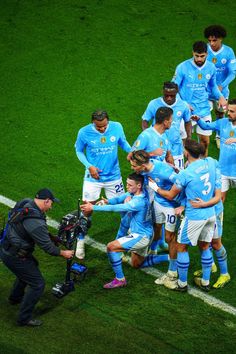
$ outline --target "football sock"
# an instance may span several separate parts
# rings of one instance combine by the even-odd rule
[[[169,266],[168,270],[172,271],[176,271],[177,269],[177,259],[169,259]]]
[[[181,284],[183,284],[187,285],[187,280],[189,264],[190,264],[189,254],[186,250],[186,252],[178,252],[177,255],[177,266],[179,277],[179,281],[180,279]]]
[[[204,285],[208,285],[209,283],[211,271],[213,259],[212,256],[212,254],[209,248],[205,250],[203,250],[202,249],[201,254],[202,272],[202,278]]]
[[[227,253],[223,245],[222,245],[220,249],[219,250],[215,250],[215,254],[217,258],[220,269],[220,273],[222,274],[226,274],[228,273],[227,258]]]
[[[168,254],[164,254],[162,255],[148,255],[145,259],[140,268],[148,267],[152,266],[156,264],[160,264],[161,262],[165,262],[169,260],[169,256]]]
[[[125,278],[124,277],[123,268],[122,270],[122,265],[121,252],[108,252],[108,257],[110,261],[112,267],[115,274],[116,278],[121,279]]]

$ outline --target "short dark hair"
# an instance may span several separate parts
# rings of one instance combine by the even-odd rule
[[[173,110],[171,108],[167,107],[161,107],[156,111],[155,118],[155,123],[159,123],[160,124],[164,122],[165,120],[169,120],[169,119],[173,113]]]
[[[185,149],[189,152],[191,156],[195,158],[199,158],[200,155],[205,155],[206,148],[205,147],[202,143],[198,143],[197,141],[191,139],[187,139],[185,143]]]
[[[236,99],[230,99],[229,101],[228,99],[228,104],[232,105],[236,105]]]
[[[141,165],[149,162],[150,157],[149,153],[148,153],[144,150],[135,150],[137,151],[133,151],[131,156],[131,160],[136,162],[137,165],[141,166]]]
[[[141,183],[142,186],[144,182],[144,176],[141,175],[134,172],[135,173],[130,173],[132,174],[128,175],[128,179],[134,180],[136,183]]]
[[[175,83],[170,81],[166,81],[168,82],[164,82],[163,86],[163,90],[174,90],[178,91],[178,84]]]
[[[205,42],[201,41],[198,41],[194,43],[192,48],[193,50],[193,52],[200,53],[207,53],[207,44]]]
[[[98,111],[93,112],[91,117],[92,119],[92,121],[97,120],[97,121],[101,121],[105,119],[105,117],[108,121],[109,119],[109,117],[107,112],[103,110],[96,110]]]
[[[210,38],[208,37],[213,36],[217,38],[225,38],[227,35],[226,29],[223,26],[219,25],[212,25],[205,28],[204,33],[204,37],[206,38]]]

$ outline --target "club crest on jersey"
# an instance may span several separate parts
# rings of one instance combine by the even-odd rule
[[[138,147],[140,146],[140,140],[138,140],[135,142],[135,146]]]
[[[206,78],[208,81],[211,77],[210,74],[206,74]]]
[[[198,75],[198,79],[201,80],[202,78],[202,74],[200,72]]]
[[[235,133],[233,132],[235,131],[230,131],[230,135],[229,133],[230,137],[233,137]]]
[[[178,117],[180,117],[182,113],[181,111],[178,111],[177,114]]]
[[[212,58],[212,61],[215,65],[217,62],[217,58],[213,57],[215,58]]]
[[[105,137],[101,137],[100,142],[104,144],[105,142],[106,144],[106,138]]]
[[[224,58],[222,58],[221,61],[222,64],[226,64],[227,60]]]
[[[116,137],[115,136],[111,136],[110,139],[111,142],[115,142],[116,141]]]

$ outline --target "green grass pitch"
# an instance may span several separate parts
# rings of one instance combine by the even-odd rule
[[[120,121],[123,125],[128,141],[132,143],[141,130],[141,116],[150,99],[160,96],[163,82],[171,79],[176,65],[191,56],[192,42],[203,39],[203,29],[210,24],[223,24],[229,33],[225,42],[236,50],[235,42],[236,30],[236,4],[230,0],[177,1],[143,0],[2,0],[0,5],[1,57],[0,121],[1,171],[0,194],[15,200],[34,195],[39,188],[49,186],[62,201],[49,215],[56,220],[77,207],[77,199],[81,196],[84,169],[75,156],[74,145],[79,128],[89,123],[91,114],[97,108],[106,109],[112,120]],[[109,292],[103,290],[102,285],[113,276],[105,254],[87,246],[88,277],[75,291],[62,300],[55,299],[51,294],[51,286],[64,277],[65,261],[37,252],[41,267],[47,282],[45,293],[34,314],[44,320],[44,325],[38,329],[18,328],[15,324],[17,308],[9,306],[6,301],[14,276],[0,263],[0,353],[86,353],[141,353],[162,354],[199,353],[236,353],[236,317],[216,309],[187,294],[176,294],[154,284],[154,278],[124,265],[128,283],[127,288]],[[236,193],[232,189],[225,204],[224,241],[229,257],[229,267],[232,281],[225,289],[210,292],[214,297],[236,307],[235,221]],[[112,214],[108,215],[96,214],[89,234],[99,242],[106,243],[114,238],[119,222],[119,216]],[[192,249],[189,281],[192,285],[192,273],[199,265],[198,249]],[[124,181],[130,169],[122,150],[119,154]],[[210,155],[217,157],[218,153],[212,137]],[[236,80],[231,86],[231,98],[236,98]],[[7,208],[0,205],[0,218],[7,214]],[[160,270],[165,271],[167,266],[160,266]]]

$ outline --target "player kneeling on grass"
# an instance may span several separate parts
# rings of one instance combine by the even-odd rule
[[[110,282],[104,285],[105,290],[106,289],[116,288],[128,285],[123,272],[122,265],[121,252],[127,251],[131,251],[131,265],[135,268],[151,266],[159,263],[165,260],[168,261],[168,255],[147,255],[148,248],[153,235],[153,224],[150,204],[148,198],[143,190],[144,177],[135,173],[131,173],[127,179],[127,190],[128,192],[119,197],[105,200],[106,205],[94,205],[90,203],[87,203],[81,206],[81,210],[85,213],[90,213],[93,211],[100,211],[107,212],[111,211],[116,212],[126,212],[130,213],[130,233],[125,236],[108,243],[107,248],[108,257],[110,261],[116,277]],[[129,195],[131,197],[130,201],[124,203]]]

